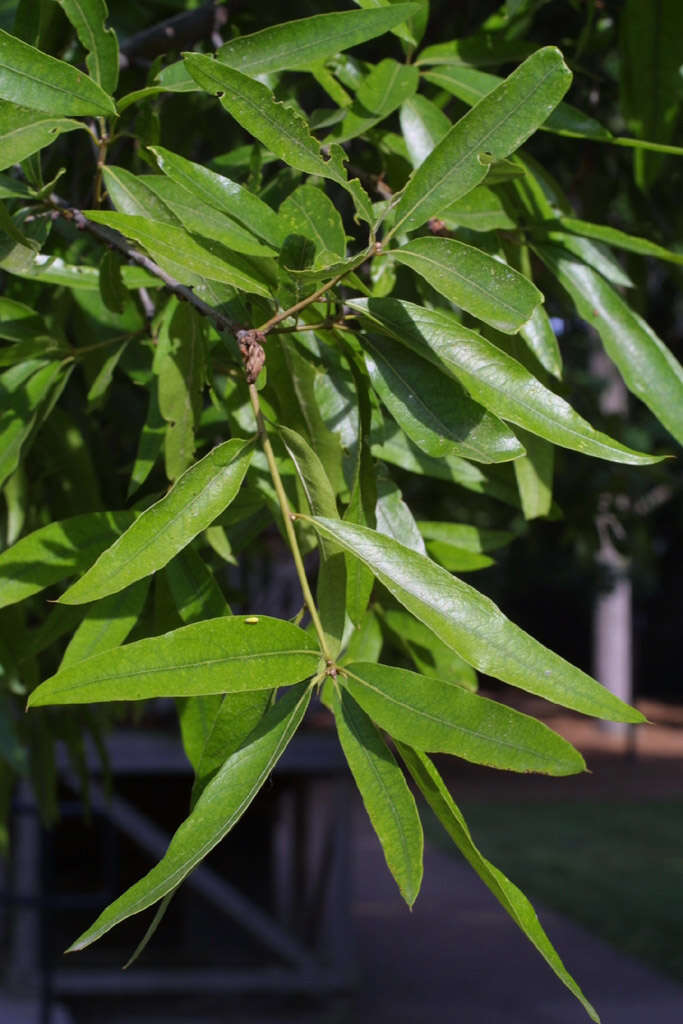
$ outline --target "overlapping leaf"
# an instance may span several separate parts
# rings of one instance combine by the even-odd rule
[[[522,772],[534,771],[561,776],[582,771],[585,767],[582,757],[572,746],[543,724],[504,705],[470,692],[448,681],[378,664],[354,662],[344,666],[344,684],[371,719],[393,737],[425,751],[450,753],[467,760],[501,769]]]
[[[488,165],[479,159],[483,153],[496,160],[509,156],[544,122],[570,86],[571,74],[564,63],[561,52],[553,47],[545,47],[531,56],[503,82],[455,125],[425,160],[411,178],[396,209],[396,229],[410,230],[418,227],[432,216],[436,216],[452,202],[482,182],[488,173]]]
[[[90,928],[69,948],[73,951],[85,948],[123,920],[153,905],[173,890],[230,830],[246,810],[272,771],[302,719],[310,699],[310,690],[303,685],[288,692],[264,717],[260,724],[247,740],[223,765],[220,771],[207,786],[192,812],[175,833],[164,857],[149,873],[106,908]]]
[[[400,341],[420,354],[436,356],[464,386],[472,397],[496,415],[556,444],[599,458],[636,465],[660,462],[660,457],[635,452],[592,427],[563,399],[547,388],[521,364],[478,334],[463,327],[455,317],[443,311],[426,309],[401,300],[385,299],[354,300],[351,304]]]
[[[58,117],[66,115],[77,115],[106,116],[115,114],[116,110],[113,100],[95,81],[73,66],[46,54],[19,39],[0,29],[0,97],[11,102]]]
[[[181,476],[167,495],[144,511],[135,522],[60,599],[64,603],[81,603],[105,597],[156,571],[164,566],[227,507],[237,494],[249,464],[253,448],[253,441],[234,439],[220,445],[196,463]]]
[[[438,566],[428,558],[368,528],[329,519],[315,518],[311,520],[321,534],[334,540],[369,566],[380,581],[398,601],[474,667],[522,689],[587,714],[619,721],[643,721],[643,715],[625,704],[584,673],[545,647],[507,619],[492,601]]]

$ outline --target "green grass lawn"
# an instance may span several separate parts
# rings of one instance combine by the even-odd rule
[[[566,915],[618,948],[683,982],[683,798],[666,800],[578,802],[564,800],[505,803],[463,801],[460,805],[481,851],[531,898]],[[425,821],[428,836],[445,849],[459,854],[434,818]]]

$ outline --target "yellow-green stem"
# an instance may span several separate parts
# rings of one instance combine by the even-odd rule
[[[286,533],[305,602],[320,644],[322,655],[328,662],[332,661],[321,620],[308,581],[301,553],[294,528],[292,514],[265,425],[255,384],[249,384],[249,396],[254,413],[261,442],[282,514]]]

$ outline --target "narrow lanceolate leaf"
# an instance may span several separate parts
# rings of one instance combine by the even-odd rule
[[[60,134],[81,128],[86,126],[77,121],[58,117],[49,117],[36,111],[10,103],[0,101],[0,169],[4,169],[18,163],[52,143]]]
[[[406,99],[400,109],[400,122],[401,130],[413,168],[419,167],[452,127],[450,120],[437,105],[423,96],[418,94]]]
[[[208,239],[214,239],[232,251],[249,255],[268,257],[275,257],[278,251],[271,245],[264,244],[237,222],[198,198],[195,191],[191,192],[183,186],[164,175],[156,174],[141,176],[145,185],[165,206],[186,229]]]
[[[50,56],[0,29],[0,98],[59,117],[63,115],[77,115],[106,116],[116,114],[116,109],[113,100],[95,81],[73,66]]]
[[[516,333],[523,324],[527,322],[543,298],[541,292],[523,275],[478,249],[453,239],[426,236],[415,239],[398,250],[392,250],[393,257],[402,263],[409,266],[423,277],[438,291],[451,301],[484,322],[506,333]]]
[[[218,244],[192,236],[182,227],[122,213],[95,210],[86,212],[89,219],[109,226],[142,245],[160,265],[170,264],[174,270],[179,267],[190,274],[229,284],[246,291],[265,296],[271,294],[259,271],[243,257],[229,252]]]
[[[116,592],[163,567],[226,508],[238,493],[253,452],[253,441],[234,439],[220,445],[184,473],[165,497],[144,511],[135,522],[60,599],[65,604],[76,604],[95,600]]]
[[[208,728],[205,740],[197,758],[193,763],[195,767],[195,779],[192,792],[192,806],[196,803],[199,797],[224,762],[243,745],[250,733],[256,728],[263,717],[272,699],[273,690],[266,689],[257,691],[249,691],[242,693],[229,693],[224,696]],[[195,706],[196,702],[215,698],[190,698],[185,707]],[[187,741],[184,734],[183,740],[187,750]]]
[[[153,905],[174,889],[230,830],[246,810],[274,768],[301,721],[310,700],[310,689],[303,685],[290,691],[269,710],[258,727],[235,753],[227,759],[218,774],[207,786],[190,815],[175,833],[164,857],[152,870],[105,909],[95,922],[71,947],[71,951],[82,950],[125,919]]]
[[[327,140],[341,142],[351,139],[363,134],[384,119],[415,93],[419,80],[418,69],[412,65],[401,64],[388,57],[373,68],[357,90],[353,104],[347,111],[342,121],[334,127]]]
[[[470,105],[475,105],[504,81],[498,76],[470,67],[451,66],[436,68],[425,73],[426,79]],[[591,116],[565,102],[561,102],[550,114],[546,121],[540,126],[541,130],[569,137],[588,138],[601,141],[606,141],[612,138],[611,132]]]
[[[583,758],[570,744],[540,722],[495,701],[478,696],[453,683],[401,669],[372,663],[355,662],[344,667],[344,684],[371,719],[394,738],[413,745],[420,750],[453,754],[466,760],[496,768],[520,772],[537,772],[560,776],[577,773],[585,769]]]
[[[438,310],[429,310],[401,300],[385,299],[353,300],[353,305],[394,337],[420,354],[436,356],[464,386],[472,397],[496,415],[554,443],[588,455],[626,464],[651,464],[662,459],[634,451],[596,430],[563,399],[548,389],[521,364],[478,334],[463,327],[452,314]]]
[[[568,89],[572,77],[559,50],[554,47],[545,47],[532,55],[503,82],[454,125],[448,133],[412,176],[396,209],[396,229],[413,230],[431,217],[436,216],[452,202],[482,182],[488,172],[488,165],[478,159],[482,153],[498,161],[510,155],[543,123]]]
[[[630,391],[644,402],[678,441],[683,445],[683,367],[652,329],[597,272],[561,249],[547,246],[538,246],[537,251],[569,293],[580,316],[597,330],[607,353],[620,371]]]
[[[122,591],[108,597],[89,608],[86,614],[69,642],[61,662],[60,671],[104,651],[109,651],[120,646],[124,641],[136,623],[144,605],[149,585],[149,580],[141,580]]]
[[[399,742],[396,747],[412,777],[441,823],[467,861],[558,977],[579,1001],[593,1021],[599,1024],[600,1018],[564,965],[542,927],[532,905],[523,893],[501,872],[483,856],[473,841],[466,823],[459,809],[452,799],[438,772],[428,757],[409,746]]]
[[[421,450],[433,457],[454,454],[485,463],[509,461],[522,455],[524,450],[515,435],[502,423],[471,399],[459,383],[413,352],[392,339],[372,336],[363,340],[366,364],[374,389],[405,432]]]
[[[335,520],[316,518],[313,522],[320,533],[333,539],[369,566],[376,576],[401,604],[474,667],[521,689],[590,715],[621,721],[642,722],[643,716],[639,712],[620,701],[598,683],[535,640],[505,617],[492,601],[427,558],[372,530]]]
[[[320,661],[320,653],[314,638],[290,622],[264,616],[256,617],[224,616],[184,626],[157,637],[146,638],[92,657],[60,671],[44,682],[30,696],[28,705],[73,704],[118,700],[138,700],[164,696],[177,697],[265,689],[292,684],[314,673]]]
[[[562,358],[558,342],[548,315],[543,306],[538,305],[534,311],[531,317],[520,329],[520,335],[543,367],[558,379],[562,379]]]
[[[333,692],[333,708],[339,737],[344,753],[361,795],[368,815],[382,845],[387,864],[407,905],[412,906],[419,892],[422,876],[423,832],[415,801],[399,766],[376,728],[348,692],[334,688]]]
[[[515,461],[513,465],[521,500],[522,509],[525,519],[530,520],[537,517],[548,515],[552,506],[552,494],[555,448],[550,442],[523,431],[520,436],[526,447],[526,456]]]
[[[324,160],[319,143],[311,136],[307,122],[294,110],[275,100],[270,90],[261,83],[205,55],[193,53],[185,56],[185,64],[199,85],[209,93],[218,94],[222,105],[241,126],[275,154],[291,166],[307,173],[319,175],[343,183],[347,179],[342,164],[344,155],[339,146],[332,146],[330,158]]]
[[[118,82],[119,62],[118,42],[114,30],[105,26],[108,15],[107,4],[102,0],[57,0],[76,30],[80,42],[87,52],[86,63],[91,76],[109,95],[115,91]]]
[[[312,66],[340,52],[385,33],[417,11],[417,4],[400,3],[395,5],[367,11],[344,11],[324,14],[276,25],[255,33],[234,39],[219,48],[216,55],[221,62],[248,75],[252,75],[281,70],[311,70]]]
[[[598,224],[571,217],[560,216],[555,220],[539,223],[538,228],[542,232],[545,227],[593,239],[624,250],[678,264],[683,266],[683,254],[667,248],[648,239],[625,232],[608,225]]]
[[[346,236],[342,220],[338,210],[323,190],[310,185],[304,184],[295,189],[280,206],[278,215],[288,234],[304,235],[315,244],[315,264],[327,265],[346,256]]]
[[[87,568],[115,537],[129,526],[134,517],[132,511],[116,512],[96,512],[72,517],[43,527],[24,537],[11,547],[0,553],[0,608],[13,604]]]
[[[6,396],[1,395],[4,406],[0,411],[0,487],[12,475],[19,465],[23,453],[31,442],[39,425],[47,414],[62,390],[70,372],[63,364],[53,361],[37,369],[26,382],[13,393]]]
[[[286,234],[278,216],[263,200],[232,180],[159,146],[148,147],[156,158],[160,168],[169,178],[185,188],[208,205],[232,217],[254,234],[267,243],[279,247]]]

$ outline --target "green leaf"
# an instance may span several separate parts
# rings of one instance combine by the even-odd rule
[[[317,595],[318,608],[329,652],[334,656],[339,652],[345,624],[345,603],[341,596],[345,593],[346,583],[344,557],[336,544],[321,538],[321,562],[318,576]],[[280,425],[279,433],[295,468],[309,507],[313,514],[334,517],[338,516],[335,493],[319,457],[301,436],[289,428]]]
[[[116,89],[118,81],[119,63],[118,41],[114,30],[105,28],[108,12],[106,3],[102,0],[58,0],[59,4],[75,28],[80,42],[87,51],[86,63],[91,76],[107,93],[112,94]]]
[[[392,737],[428,752],[450,753],[469,761],[511,771],[524,772],[534,771],[559,776],[577,773],[585,769],[583,758],[570,744],[540,722],[500,703],[469,692],[456,684],[444,680],[378,664],[358,662],[344,666],[344,684],[361,707],[379,727],[388,731]]]
[[[452,127],[449,119],[437,105],[420,94],[411,97],[403,102],[400,112],[400,120],[401,130],[413,168],[419,167]]]
[[[217,711],[208,728],[207,734],[195,766],[195,779],[192,792],[192,807],[196,804],[199,797],[224,762],[243,745],[250,734],[259,724],[272,700],[273,690],[266,689],[241,693],[229,693],[224,696]],[[187,701],[187,707],[207,698],[193,698]]]
[[[230,830],[246,810],[272,771],[300,723],[310,700],[310,689],[304,685],[291,690],[271,708],[243,746],[227,759],[219,772],[207,786],[190,815],[175,833],[164,857],[151,871],[104,910],[92,926],[72,944],[71,951],[82,950],[125,919],[151,906],[174,889]]]
[[[149,402],[146,418],[139,436],[137,450],[128,487],[127,498],[131,497],[147,479],[161,451],[164,441],[166,426],[159,409],[157,380],[150,381],[149,394]]]
[[[383,633],[387,633],[394,644],[409,657],[421,675],[447,680],[471,692],[476,692],[478,684],[475,670],[421,622],[398,605],[394,607],[378,607],[377,612],[381,620]],[[344,663],[353,660],[378,660],[379,656],[374,659],[367,658],[362,652],[353,657],[349,656]]]
[[[498,65],[526,58],[534,45],[524,39],[514,38],[507,38],[500,32],[479,31],[471,36],[431,45],[422,50],[417,61],[417,65],[452,65],[460,67]],[[508,18],[507,12],[503,17]]]
[[[512,230],[517,226],[508,214],[498,194],[486,185],[480,185],[464,196],[448,206],[439,218],[449,230],[455,230],[460,227],[468,228],[474,231],[485,232],[496,230]],[[494,174],[489,172],[489,182]]]
[[[250,35],[238,37],[223,45],[216,53],[219,61],[250,76],[280,70],[310,70],[312,66],[340,52],[383,34],[411,16],[418,9],[416,3],[399,3],[394,6],[368,11],[344,11],[324,14],[272,26]]]
[[[554,446],[544,439],[522,431],[520,437],[526,447],[526,456],[513,463],[521,500],[522,510],[526,520],[548,515],[552,506],[552,492],[554,461]]]
[[[20,229],[9,213],[3,202],[0,200],[0,232],[7,234],[16,242],[23,246],[27,246],[35,251],[40,248],[40,241],[27,237]]]
[[[260,241],[233,219],[218,211],[198,197],[183,186],[163,175],[147,175],[142,179],[146,187],[161,200],[168,211],[189,231],[208,239],[212,239],[235,252],[264,257],[276,257],[277,249]]]
[[[558,379],[562,379],[562,358],[558,342],[547,313],[542,305],[538,305],[530,318],[520,329],[520,335],[524,340],[543,368]]]
[[[190,547],[185,547],[166,566],[165,573],[177,610],[184,623],[189,623],[230,614],[230,609],[214,576],[197,552]]]
[[[399,602],[475,668],[526,691],[587,714],[619,721],[643,722],[641,713],[626,705],[591,678],[542,645],[506,618],[493,602],[425,557],[389,538],[363,527],[329,519],[312,519],[321,534],[334,540],[368,565],[380,581]]]
[[[470,865],[559,978],[579,1001],[593,1021],[599,1024],[600,1018],[567,970],[544,931],[531,904],[521,891],[482,855],[474,843],[462,814],[454,802],[437,771],[427,756],[402,743],[397,743],[398,751],[410,773],[437,817]]]
[[[117,700],[140,700],[154,697],[187,696],[266,689],[289,685],[314,674],[320,662],[320,654],[316,640],[290,622],[268,617],[225,616],[183,626],[159,636],[146,638],[94,656],[58,672],[40,685],[29,697],[29,707],[56,704],[77,704]]]
[[[177,226],[179,222],[163,201],[161,201],[147,185],[143,177],[134,174],[122,167],[109,165],[103,168],[103,178],[109,198],[117,211],[123,213]]]
[[[324,266],[334,262],[334,257],[344,259],[346,255],[346,236],[342,220],[338,210],[322,189],[306,184],[296,188],[280,206],[278,214],[281,224],[285,226],[288,235],[303,235],[314,243],[316,252],[315,263]]]
[[[683,266],[683,253],[673,251],[644,238],[627,233],[607,225],[597,224],[570,217],[560,217],[555,221],[548,222],[548,228],[556,227],[566,232],[597,240],[618,248],[678,264]],[[538,228],[542,229],[544,225],[540,224]]]
[[[128,527],[134,517],[132,511],[98,512],[75,516],[43,527],[24,537],[11,547],[0,553],[0,607],[11,605],[87,568],[118,534]]]
[[[597,330],[607,353],[620,371],[628,388],[644,402],[678,441],[683,444],[683,367],[648,324],[634,312],[599,274],[561,249],[539,245],[536,250],[569,293],[580,316]]]
[[[234,439],[220,445],[186,471],[163,498],[145,510],[125,533],[101,555],[87,573],[61,596],[61,603],[76,604],[95,600],[116,592],[163,567],[226,508],[238,492],[252,456],[254,442]]]
[[[123,312],[127,294],[121,274],[123,259],[121,254],[113,250],[106,250],[101,259],[99,269],[99,285],[101,298],[107,308],[112,312],[119,314]]]
[[[603,244],[578,235],[551,230],[545,231],[540,239],[541,243],[558,247],[578,258],[581,262],[590,266],[605,278],[620,287],[630,288],[634,286],[633,282],[609,248]]]
[[[165,465],[168,478],[174,480],[192,464],[195,450],[195,431],[201,411],[203,389],[206,372],[206,322],[190,305],[177,303],[169,305],[159,336],[153,367],[158,377],[158,390],[159,412],[167,423],[165,435]]]
[[[60,672],[67,668],[104,651],[109,651],[121,645],[135,625],[142,610],[146,598],[149,585],[149,580],[141,580],[122,591],[108,597],[89,608],[67,647],[60,665]]]
[[[42,366],[32,373],[28,380],[9,395],[0,394],[3,401],[3,407],[0,412],[0,487],[14,473],[24,452],[35,433],[37,427],[47,414],[64,387],[70,371],[61,363],[54,361]]]
[[[151,146],[150,150],[154,155],[163,173],[211,207],[228,215],[269,245],[280,246],[286,233],[278,216],[265,202],[242,186],[200,164],[194,163],[160,146]]]
[[[85,213],[90,220],[111,227],[142,245],[158,263],[164,267],[179,268],[182,276],[186,282],[195,283],[195,275],[232,285],[239,289],[268,297],[270,292],[259,270],[245,258],[229,252],[217,243],[197,238],[178,226],[122,213],[92,210]]]
[[[409,507],[403,500],[402,493],[396,484],[390,479],[384,476],[380,476],[377,481],[377,500],[375,510],[376,528],[378,532],[395,539],[401,538],[401,542],[413,550],[425,554],[425,548],[424,541]]]
[[[433,457],[454,454],[485,463],[502,462],[517,458],[525,452],[517,438],[503,423],[472,400],[458,382],[429,362],[390,338],[368,336],[363,339],[366,364],[373,388],[405,432],[422,451]]]
[[[447,481],[463,487],[475,493],[485,494],[511,505],[519,506],[519,499],[513,482],[492,474],[491,467],[485,469],[457,456],[429,457],[419,450],[394,423],[384,425],[384,431],[373,433],[371,451],[373,456],[412,473]],[[502,470],[510,468],[503,465]]]
[[[70,115],[110,116],[116,113],[114,102],[98,84],[75,67],[41,52],[37,49],[0,29],[0,97],[23,106],[57,116]]]
[[[630,129],[636,136],[661,143],[673,142],[678,122],[681,99],[681,49],[680,42],[683,37],[683,10],[678,0],[657,0],[656,4],[627,0],[619,20],[621,31],[621,49],[619,65],[622,103]],[[663,157],[637,150],[634,156],[635,179],[639,187],[648,190],[663,170]]]
[[[428,71],[423,75],[427,80],[450,93],[469,105],[474,106],[501,84],[504,80],[498,76],[465,67],[442,67],[437,70]],[[586,138],[598,141],[609,141],[612,137],[611,132],[596,120],[580,110],[565,102],[560,102],[540,127],[541,130],[569,137]]]
[[[348,108],[342,121],[335,125],[326,142],[342,142],[365,134],[369,129],[383,120],[416,92],[419,79],[417,68],[412,65],[401,64],[387,57],[374,67],[360,85],[352,105]]]
[[[410,267],[423,277],[438,291],[451,301],[486,323],[506,333],[515,333],[531,316],[543,297],[536,287],[523,275],[478,249],[455,240],[427,236],[413,240],[401,248],[392,251],[393,258]]]
[[[218,96],[222,105],[241,126],[287,164],[309,174],[320,175],[344,184],[346,177],[342,164],[344,154],[340,147],[332,145],[329,159],[323,159],[319,143],[311,136],[307,122],[295,110],[275,100],[270,90],[265,85],[205,55],[192,53],[184,57],[186,66],[199,85],[208,92]]]
[[[548,389],[521,364],[478,334],[463,327],[452,314],[439,310],[429,310],[401,300],[385,299],[354,300],[354,308],[360,308],[394,337],[419,353],[433,353],[462,384],[473,398],[496,415],[556,444],[596,457],[632,465],[660,462],[660,457],[637,453],[595,429],[574,411],[568,403]]]
[[[338,732],[343,751],[362,797],[366,811],[382,845],[387,864],[407,905],[412,906],[418,895],[422,879],[423,833],[416,805],[402,772],[376,728],[348,692],[334,687],[332,691],[333,708]]]
[[[418,526],[424,538],[428,541],[439,541],[475,553],[481,553],[495,550],[506,545],[515,538],[515,534],[508,530],[488,529],[465,523],[426,521],[419,521]]]
[[[443,139],[412,176],[397,206],[394,230],[413,230],[433,216],[438,216],[447,206],[482,182],[488,173],[488,165],[478,159],[484,152],[497,161],[510,155],[543,123],[569,87],[571,76],[558,49],[554,47],[545,47],[531,56],[491,93],[454,125]]]

